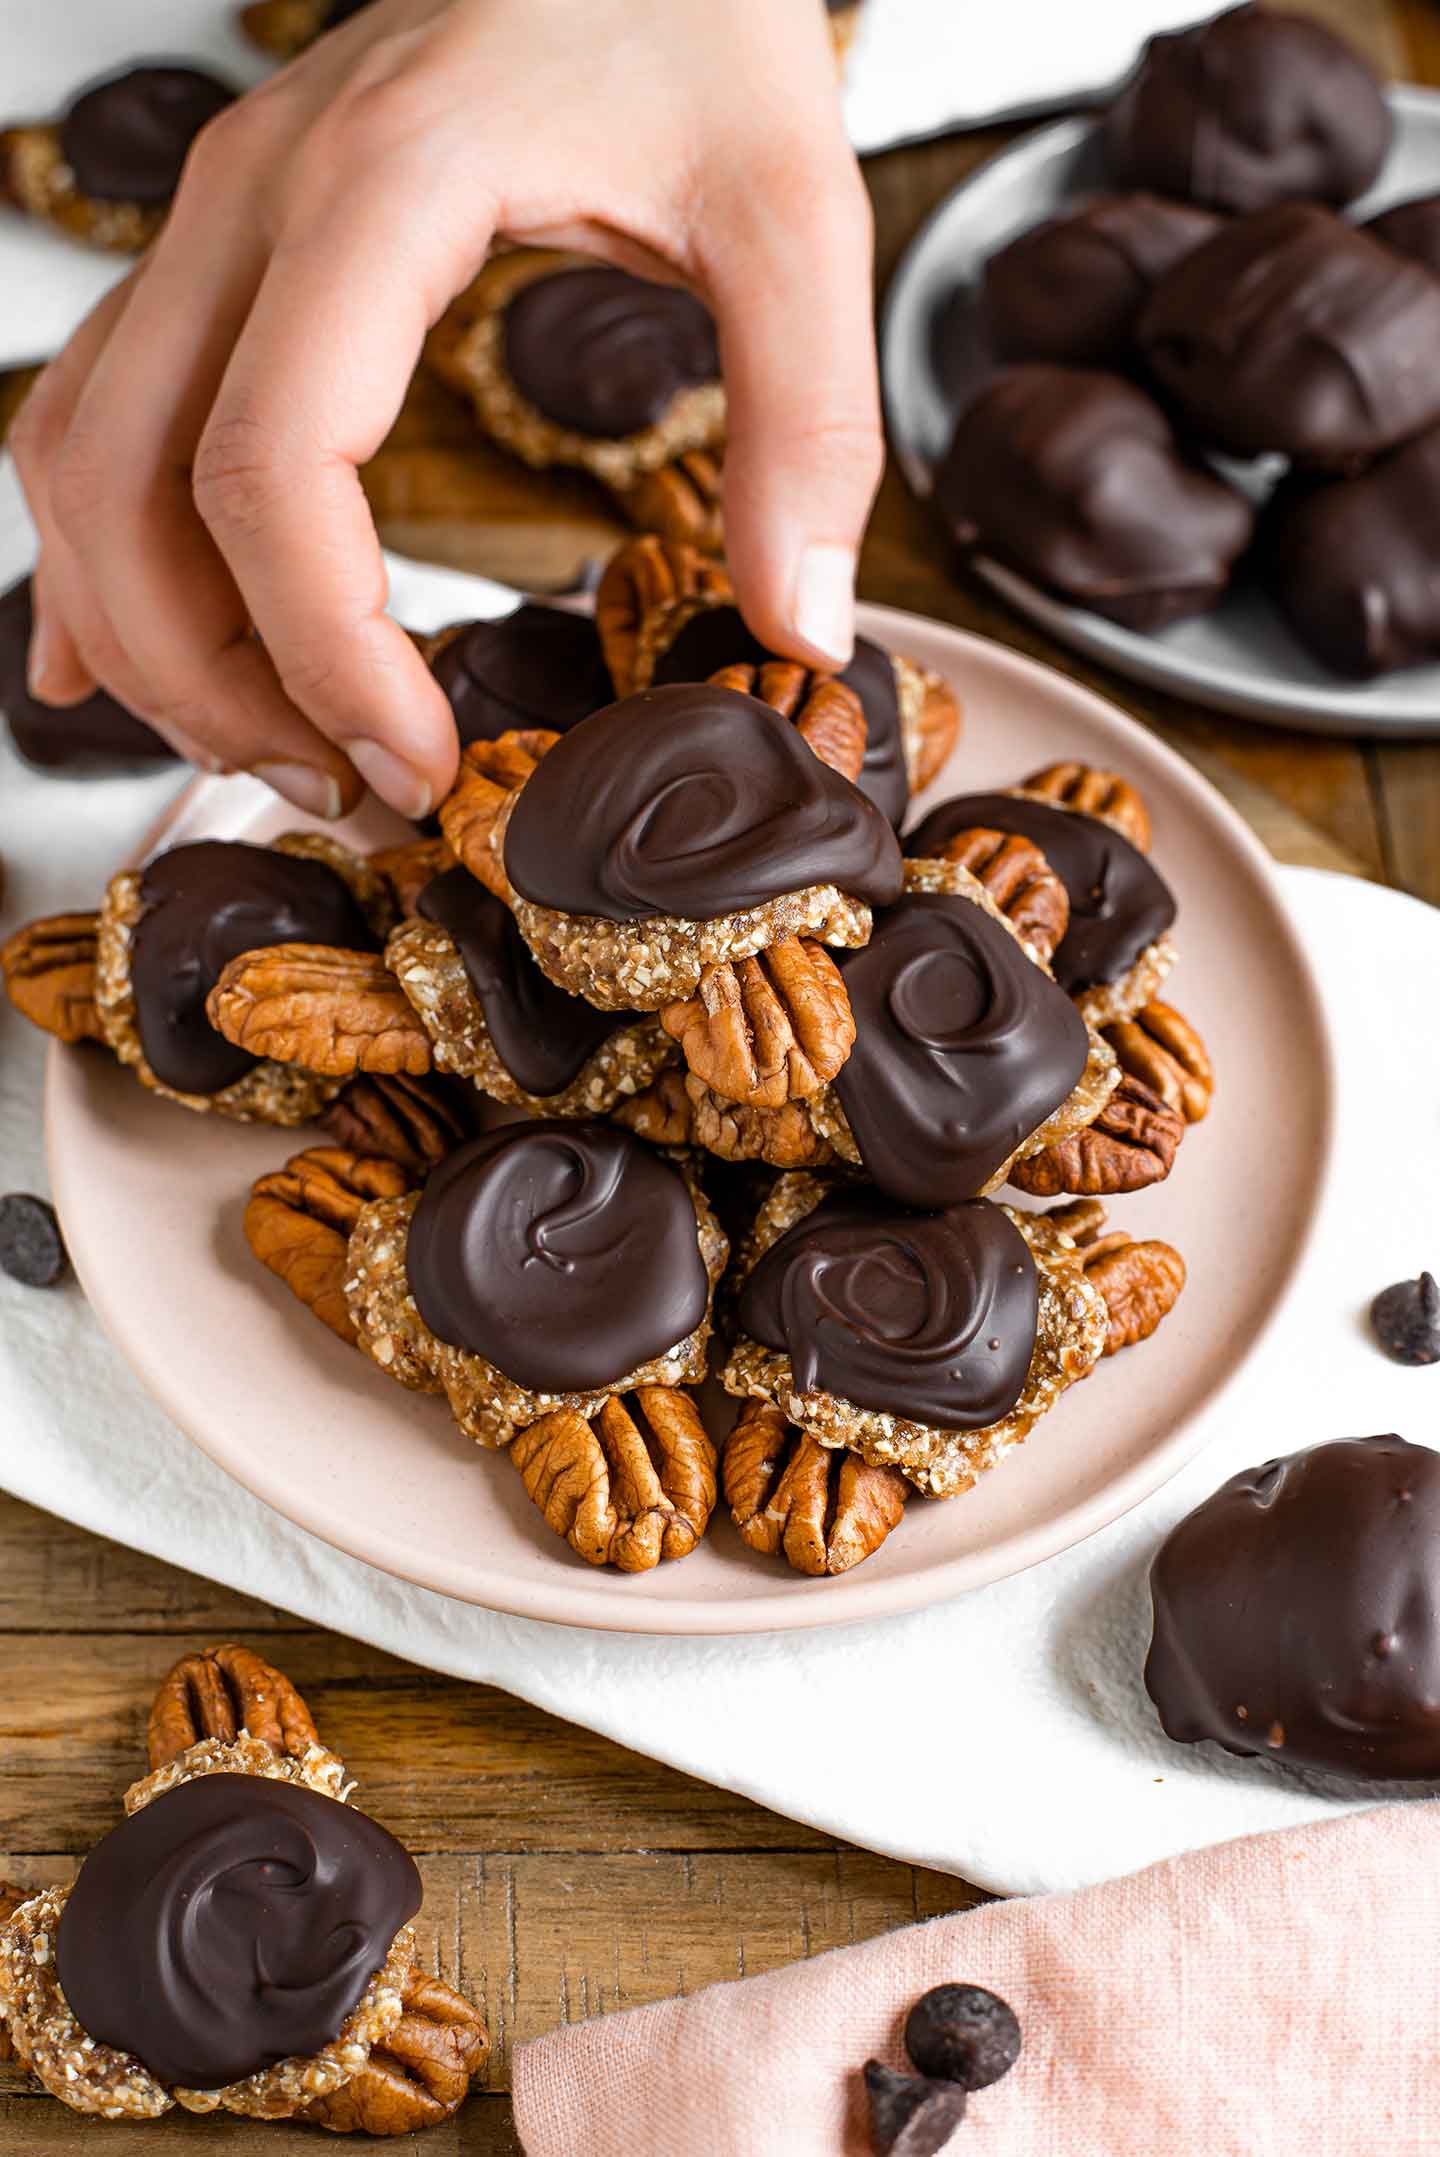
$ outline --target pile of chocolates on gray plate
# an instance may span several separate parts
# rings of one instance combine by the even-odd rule
[[[1312,21],[1246,4],[1188,30],[1154,38],[1097,131],[1108,187],[1013,238],[984,264],[978,312],[987,365],[935,476],[937,501],[956,537],[1061,597],[1145,632],[1212,609],[1238,578],[1264,589],[1310,654],[1337,674],[1361,679],[1440,657],[1440,193],[1394,206],[1362,225],[1346,210],[1376,182],[1391,142],[1393,114],[1372,72],[1337,36]]]

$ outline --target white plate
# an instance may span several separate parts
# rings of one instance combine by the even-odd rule
[[[985,258],[1017,234],[1105,184],[1091,120],[1070,119],[1032,133],[975,172],[941,204],[911,244],[891,284],[881,330],[881,365],[890,435],[903,470],[918,495],[930,495],[932,467],[944,453],[953,424],[955,400],[944,391],[940,360],[964,355],[973,346],[964,306]],[[1012,571],[981,556],[974,565],[1015,607],[1067,644],[1152,687],[1218,708],[1309,731],[1401,737],[1440,735],[1440,664],[1410,669],[1362,685],[1343,682],[1307,655],[1262,595],[1236,590],[1214,612],[1152,634],[1141,634],[1053,598]],[[1389,93],[1396,120],[1395,139],[1380,180],[1353,211],[1362,220],[1397,201],[1440,189],[1440,92],[1402,86]]]

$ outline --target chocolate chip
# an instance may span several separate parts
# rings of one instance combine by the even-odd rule
[[[1015,2014],[1005,2001],[982,1987],[948,1983],[931,1989],[918,2000],[907,2018],[904,2036],[907,2052],[921,2074],[960,2084],[969,2091],[979,2090],[997,2081],[1014,2065],[1021,2048],[1021,2029]]]
[[[24,1285],[40,1288],[54,1286],[67,1271],[68,1261],[55,1210],[48,1202],[32,1194],[15,1193],[0,1197],[0,1271]]]
[[[967,2100],[966,2092],[952,2082],[933,2081],[922,2076],[904,2074],[871,2059],[864,2067],[864,2078],[869,2099],[872,2147],[879,2157],[932,2157],[944,2148],[963,2119]]]
[[[1381,1349],[1393,1360],[1407,1365],[1420,1366],[1440,1362],[1440,1285],[1428,1270],[1415,1279],[1391,1284],[1374,1299],[1370,1311],[1371,1323]]]

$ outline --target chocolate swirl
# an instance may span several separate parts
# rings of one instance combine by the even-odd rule
[[[309,2057],[334,2040],[423,1896],[419,1874],[411,1857],[383,1827],[351,1808],[302,1786],[226,1772],[180,1784],[122,1822],[87,1857],[64,1908],[56,1938],[57,1969],[66,2000],[89,2037],[136,2056],[165,2085],[208,2090],[224,2087],[289,2057]]]
[[[917,1206],[948,1205],[975,1195],[1018,1147],[1067,1098],[1085,1070],[1089,1041],[1087,1029],[1072,1001],[1026,954],[1008,930],[968,898],[914,892],[877,917],[869,945],[840,959],[856,1027],[856,1041],[834,1084],[869,1176],[891,1196]]]
[[[715,324],[702,303],[687,291],[645,280],[611,266],[565,269],[526,284],[506,306],[503,319],[504,364],[520,394],[553,423],[591,437],[617,439],[639,433],[661,421],[675,398],[687,389],[718,380],[720,369]]]
[[[1171,1531],[1151,1567],[1154,1630],[1144,1680],[1168,1736],[1183,1743],[1210,1738],[1235,1755],[1268,1754],[1284,1762],[1379,1780],[1440,1777],[1440,1455],[1393,1435],[1330,1442],[1242,1471],[1219,1488]]]
[[[285,943],[310,942],[356,950],[376,949],[377,942],[345,881],[321,862],[238,842],[204,841],[174,848],[156,858],[144,869],[140,889],[142,911],[131,941],[130,970],[140,1042],[154,1075],[179,1093],[215,1095],[245,1075],[261,1059],[229,1043],[209,1025],[205,1007],[207,997],[227,962],[243,953]]]
[[[941,1429],[974,1430],[999,1421],[1014,1407],[1024,1389],[1036,1338],[1039,1292],[1035,1264],[1023,1237],[1005,1212],[980,1199],[934,1212],[909,1211],[873,1191],[834,1192],[767,1250],[743,1285],[738,1316],[743,1333],[790,1358],[796,1393],[823,1391],[863,1407]]]
[[[621,1128],[595,1121],[549,1119],[498,1128],[456,1152],[432,1174],[410,1225],[406,1265],[410,1286],[420,1314],[438,1339],[486,1359],[512,1381],[535,1392],[583,1391],[608,1385],[684,1340],[705,1317],[709,1288],[692,1201],[680,1172]]]
[[[469,985],[482,1011],[492,1046],[515,1082],[536,1097],[559,1093],[577,1077],[584,1064],[618,1028],[635,1022],[639,1014],[600,1010],[549,982],[532,957],[509,910],[462,867],[434,879],[420,896],[416,911],[448,932],[461,957]]]
[[[957,795],[939,804],[904,839],[910,858],[938,857],[948,839],[964,829],[979,827],[1019,834],[1038,846],[1065,886],[1072,907],[1067,934],[1050,961],[1056,980],[1069,994],[1122,977],[1150,944],[1166,933],[1176,917],[1175,899],[1149,860],[1121,834],[1097,818],[1000,791]]]
[[[134,769],[176,756],[170,746],[143,721],[101,691],[77,705],[60,707],[44,704],[30,695],[27,678],[29,645],[33,623],[31,578],[26,577],[0,597],[0,715],[8,724],[17,753],[36,767],[87,774]]]
[[[866,749],[857,785],[894,826],[902,823],[909,799],[909,784],[904,752],[894,661],[889,653],[868,639],[857,637],[851,662],[838,677],[860,698],[866,721]],[[754,637],[736,606],[722,606],[703,610],[687,621],[657,661],[653,677],[654,686],[705,680],[734,664],[763,665],[777,657]]]
[[[608,707],[573,730],[544,758],[517,797],[505,840],[505,868],[521,896],[566,913],[617,920],[712,919],[823,883],[876,905],[897,897],[903,880],[898,843],[883,816],[855,787],[816,757],[795,728],[753,697],[706,684],[643,691]]]
[[[61,152],[81,193],[94,199],[155,207],[168,203],[176,192],[190,148],[203,127],[234,101],[234,92],[210,75],[184,66],[142,66],[97,84],[75,100],[60,125]]]
[[[451,703],[462,747],[476,740],[493,740],[507,730],[542,727],[561,733],[612,700],[613,690],[593,620],[557,608],[527,603],[503,619],[474,621],[449,641],[433,662],[432,673]]]

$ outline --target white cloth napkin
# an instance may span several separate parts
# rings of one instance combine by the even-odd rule
[[[867,0],[847,78],[846,109],[852,140],[862,153],[988,118],[1081,99],[1120,80],[1146,36],[1209,11],[1195,0],[1104,0],[1099,8],[1079,9],[1073,0],[1029,0],[1025,7],[998,10],[979,0]],[[80,84],[145,58],[181,58],[206,67],[240,87],[262,79],[269,67],[236,30],[231,0],[10,0],[0,0],[0,122],[55,113]],[[128,265],[61,239],[14,213],[0,211],[0,367],[50,356]]]

